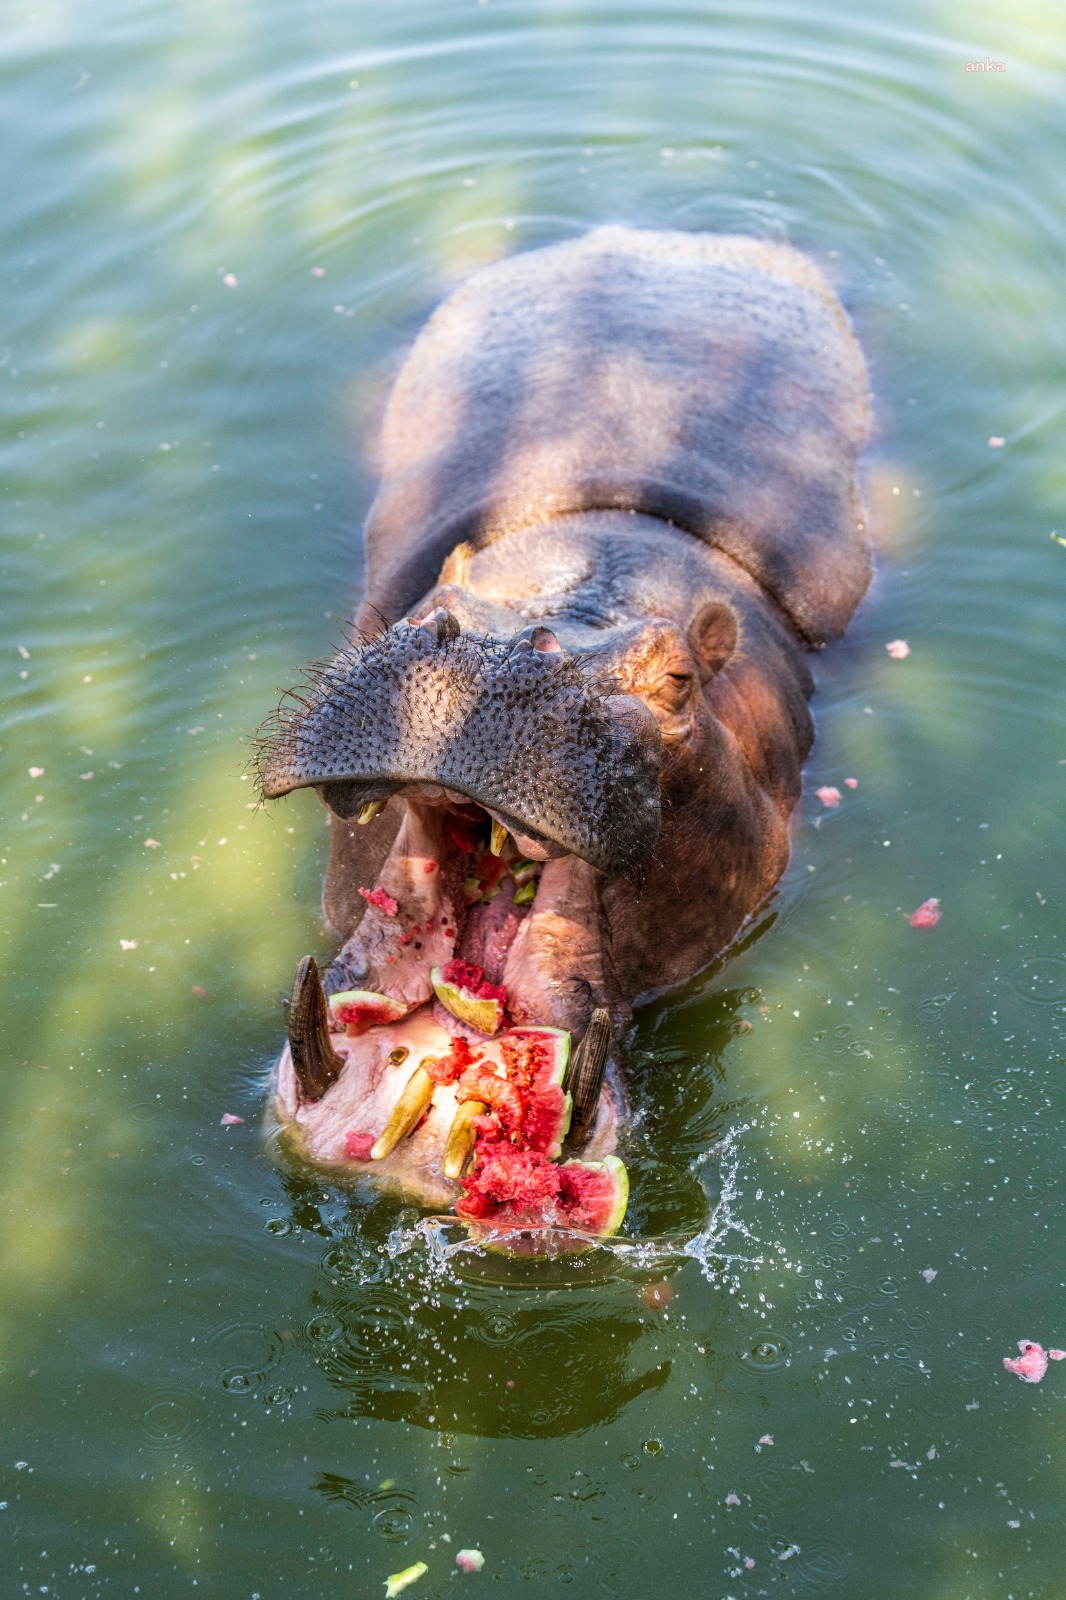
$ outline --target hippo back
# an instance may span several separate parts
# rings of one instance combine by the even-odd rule
[[[431,587],[448,552],[463,540],[478,548],[509,532],[572,512],[610,509],[642,512],[679,526],[734,559],[774,598],[808,644],[821,645],[842,633],[870,578],[870,554],[854,466],[868,432],[868,391],[863,359],[842,307],[816,266],[790,246],[750,238],[603,227],[577,240],[517,256],[478,272],[442,305],[417,338],[390,398],[382,432],[382,481],[367,527],[367,601],[393,621]]]

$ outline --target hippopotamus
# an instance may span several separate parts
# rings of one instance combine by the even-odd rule
[[[474,1097],[487,1135],[507,1136],[499,1045],[508,1030],[555,1030],[572,1041],[565,1081],[573,1112],[562,1154],[602,1163],[624,1145],[629,1115],[623,1049],[633,1006],[685,982],[723,952],[773,889],[789,860],[790,823],[812,739],[810,655],[841,636],[868,584],[872,558],[855,468],[869,431],[869,393],[863,357],[842,306],[814,261],[787,244],[745,237],[607,227],[482,268],[446,299],[415,339],[386,405],[380,444],[381,481],[366,524],[364,598],[345,648],[314,669],[261,732],[258,772],[266,800],[313,788],[332,816],[323,910],[339,949],[321,977],[313,957],[299,963],[275,1089],[276,1115],[299,1154],[317,1166],[379,1176],[423,1208],[451,1207],[465,1182],[451,1146],[471,1057],[497,1078]],[[333,1002],[349,996],[347,1029]]]

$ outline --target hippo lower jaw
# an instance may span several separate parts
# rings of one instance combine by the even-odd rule
[[[500,1064],[499,1035],[487,1038],[451,1015],[435,996],[430,973],[455,958],[482,968],[488,981],[504,987],[509,1025],[565,1029],[577,1047],[604,995],[597,872],[578,856],[549,853],[559,848],[543,838],[506,833],[498,820],[457,791],[422,783],[405,786],[390,803],[391,812],[402,806],[399,829],[374,885],[357,886],[367,905],[361,922],[320,981],[313,961],[301,962],[289,1014],[289,1042],[279,1061],[274,1106],[286,1140],[302,1158],[327,1169],[371,1174],[422,1207],[446,1210],[461,1196],[460,1184],[443,1173],[445,1149],[460,1102],[456,1083],[435,1083],[428,1109],[416,1099],[414,1128],[404,1133],[401,1100],[423,1060],[446,1058],[456,1037],[464,1038],[494,1067]],[[625,1107],[620,1076],[609,1059],[601,1081],[567,1082],[576,1102],[570,1140],[584,1158],[596,1160],[614,1152]],[[406,1015],[351,1036],[322,999],[355,988],[380,994],[407,1007]],[[370,804],[363,815],[372,827],[381,808]]]

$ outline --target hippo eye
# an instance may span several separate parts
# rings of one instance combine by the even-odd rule
[[[654,697],[656,704],[669,713],[676,713],[684,707],[690,696],[695,679],[691,673],[681,673],[671,672],[665,674],[656,686]]]

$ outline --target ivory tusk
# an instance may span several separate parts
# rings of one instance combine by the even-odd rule
[[[425,1069],[420,1066],[414,1070],[391,1113],[383,1131],[371,1148],[371,1161],[383,1160],[414,1129],[430,1105],[434,1090],[434,1083]]]
[[[357,816],[357,824],[365,825],[372,821],[386,806],[388,800],[382,799],[368,802],[361,807]]]
[[[487,1112],[487,1104],[476,1100],[467,1100],[459,1106],[446,1141],[442,1164],[444,1176],[451,1179],[460,1179],[477,1137],[473,1124],[475,1118]]]
[[[499,857],[502,853],[508,839],[508,831],[503,824],[493,819],[490,840],[490,850],[493,855]]]

